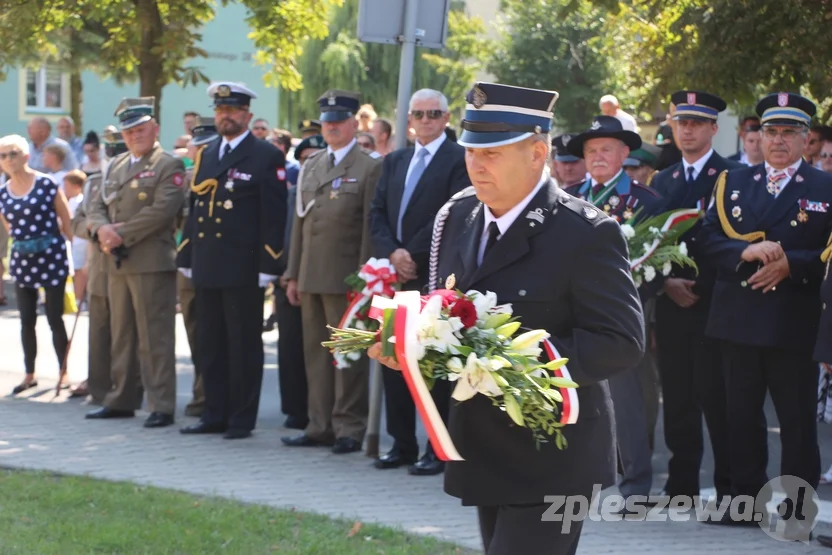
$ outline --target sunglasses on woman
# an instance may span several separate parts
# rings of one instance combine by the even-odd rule
[[[21,151],[17,150],[13,150],[6,153],[0,153],[0,160],[4,160],[7,158],[11,160],[12,160],[21,155],[22,153]]]

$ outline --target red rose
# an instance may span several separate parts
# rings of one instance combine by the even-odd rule
[[[459,317],[465,329],[470,328],[475,326],[477,322],[477,313],[475,305],[470,301],[466,299],[458,299],[450,309],[450,313],[451,317]]]

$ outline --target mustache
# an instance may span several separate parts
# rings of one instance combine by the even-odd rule
[[[608,164],[604,161],[596,161],[595,163],[594,161],[591,167],[595,168],[598,167],[608,167]]]

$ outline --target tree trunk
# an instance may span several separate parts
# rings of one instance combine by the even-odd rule
[[[76,135],[85,136],[83,124],[83,112],[82,108],[83,98],[83,87],[80,70],[75,67],[70,74],[70,115],[75,123]]]
[[[154,52],[154,48],[158,45],[164,31],[162,20],[158,8],[156,0],[137,0],[137,17],[140,23],[142,32],[139,59],[140,97],[151,96],[155,97],[155,120],[161,124],[161,117],[160,110],[162,91],[165,82],[163,54]]]

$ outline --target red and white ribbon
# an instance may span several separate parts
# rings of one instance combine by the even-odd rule
[[[675,212],[669,216],[660,230],[662,234],[673,228],[676,225],[690,219],[699,217],[700,213],[699,209],[688,209]],[[643,255],[632,261],[630,265],[631,271],[634,270],[651,257],[658,248],[661,242],[661,237],[657,237]]]
[[[579,413],[579,404],[577,390],[574,388],[558,388],[563,398],[559,422],[562,424],[574,424],[577,422]],[[562,358],[550,340],[546,339],[544,342],[544,348],[550,361]],[[573,381],[566,365],[554,370],[555,377],[564,378]]]
[[[397,280],[397,275],[395,269],[388,259],[382,259],[370,258],[358,272],[358,277],[365,281],[365,287],[353,299],[348,306],[339,323],[338,328],[350,327],[357,315],[367,303],[371,301],[375,295],[384,295],[392,298],[395,291],[393,287]]]

